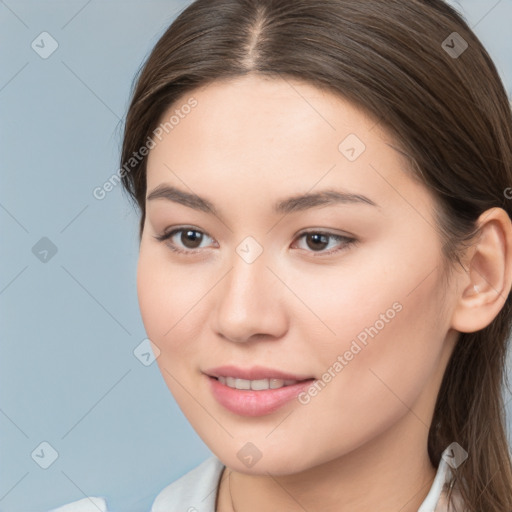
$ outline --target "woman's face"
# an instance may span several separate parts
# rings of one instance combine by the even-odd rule
[[[242,472],[282,474],[300,471],[371,446],[374,451],[405,437],[425,444],[437,393],[457,333],[449,327],[457,290],[443,287],[441,243],[435,229],[433,201],[427,189],[407,175],[405,158],[389,145],[393,141],[380,125],[343,99],[302,82],[265,79],[250,75],[233,81],[215,82],[178,101],[164,116],[163,123],[175,114],[173,122],[160,130],[148,157],[146,213],[137,276],[139,304],[147,335],[161,352],[157,361],[165,381],[186,417],[211,450],[229,467]],[[155,238],[171,233],[166,241]]]

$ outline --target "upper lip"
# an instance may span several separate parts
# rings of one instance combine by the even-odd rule
[[[251,380],[270,379],[272,378],[286,380],[295,380],[300,381],[314,378],[310,376],[293,374],[270,368],[259,366],[254,366],[250,368],[243,368],[230,365],[226,365],[208,369],[203,372],[209,376],[216,377],[222,376]]]

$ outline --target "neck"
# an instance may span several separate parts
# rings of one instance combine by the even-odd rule
[[[274,510],[338,512],[388,512],[393,509],[402,512],[416,512],[428,493],[436,472],[429,459],[427,451],[427,441],[428,429],[420,423],[415,415],[410,412],[393,429],[350,453],[300,472],[279,476],[268,474],[258,475],[233,472],[226,468],[219,493],[218,512],[259,512],[263,510]]]

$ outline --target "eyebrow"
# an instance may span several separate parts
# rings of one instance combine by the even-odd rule
[[[295,212],[302,211],[321,206],[325,206],[339,204],[357,204],[368,205],[380,208],[379,205],[369,198],[363,195],[338,190],[328,189],[319,192],[300,194],[284,199],[280,200],[274,204],[273,211],[277,214],[287,214]],[[164,199],[170,201],[201,211],[214,215],[221,218],[219,212],[212,202],[196,194],[189,193],[172,186],[161,184],[151,191],[146,198],[149,201],[157,199]]]

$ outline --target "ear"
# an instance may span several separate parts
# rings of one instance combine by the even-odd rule
[[[480,235],[477,242],[468,250],[466,271],[459,276],[461,293],[453,312],[451,327],[460,332],[474,332],[482,329],[490,324],[502,308],[509,294],[512,283],[512,222],[506,211],[501,208],[491,208],[482,213],[477,221],[480,231]]]

